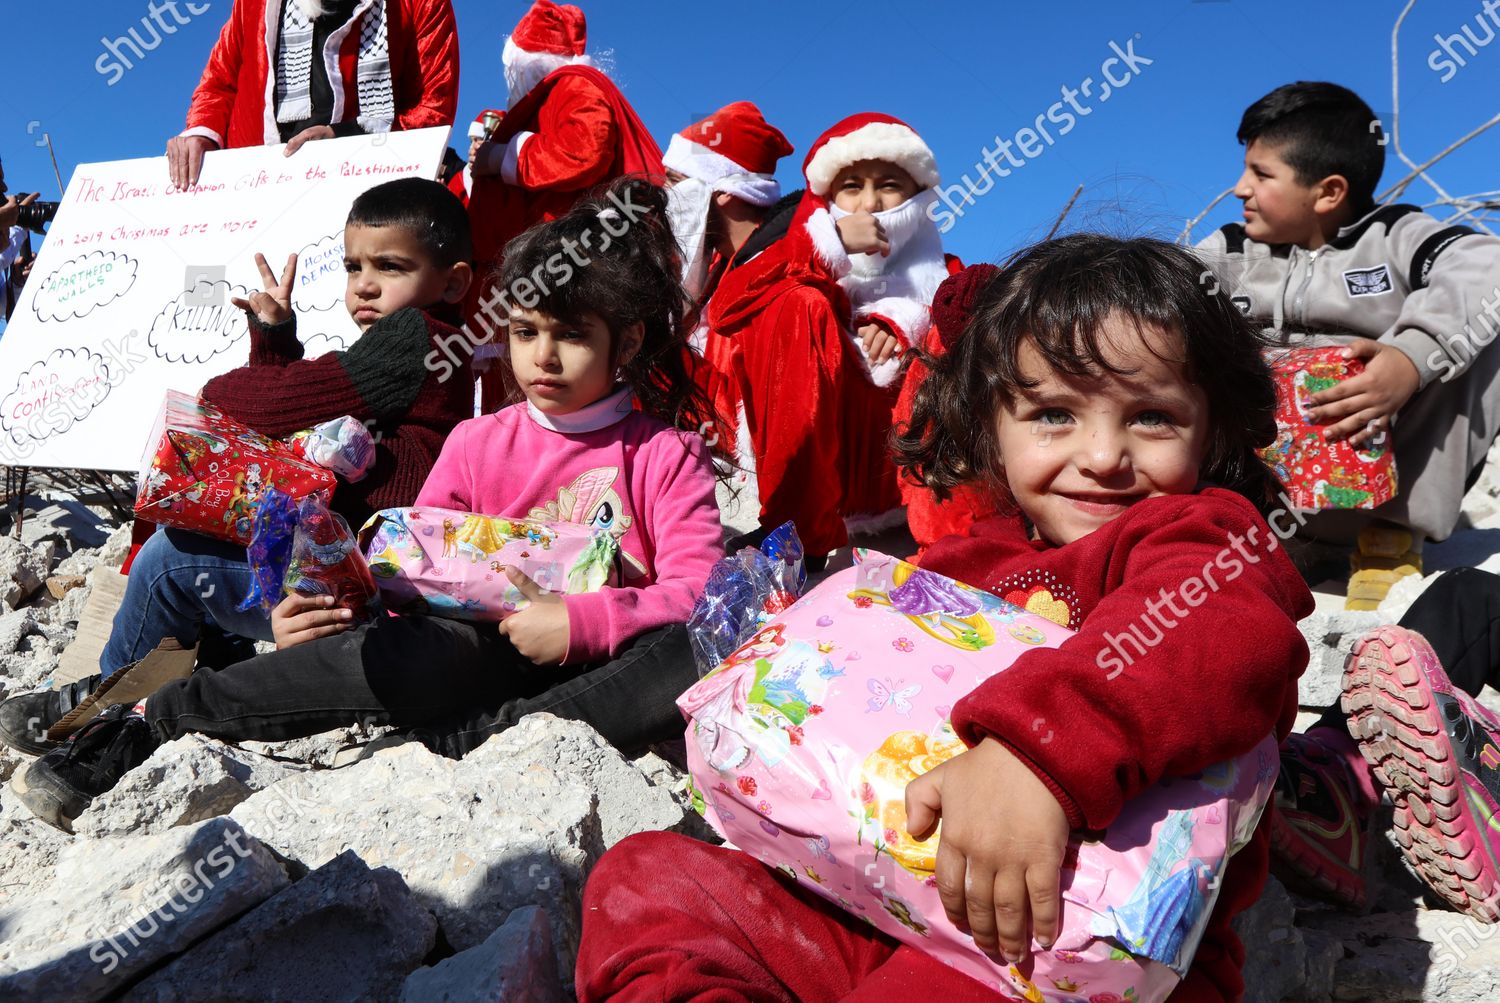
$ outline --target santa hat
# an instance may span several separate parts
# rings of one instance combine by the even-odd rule
[[[895,117],[877,113],[861,113],[846,118],[819,137],[803,162],[810,193],[826,197],[837,174],[851,164],[865,160],[881,160],[893,163],[905,170],[921,189],[935,187],[940,180],[935,158],[931,150],[911,127]]]
[[[728,193],[757,206],[770,206],[780,198],[780,187],[774,178],[777,162],[795,149],[781,132],[767,123],[758,107],[750,101],[739,101],[725,106],[701,121],[689,126],[673,136],[663,159],[665,168],[706,183],[713,191]]]
[[[549,0],[537,0],[520,20],[509,40],[518,48],[528,53],[574,57],[583,55],[586,50],[586,23],[583,11],[578,6],[557,4]]]
[[[488,131],[486,119],[493,117],[498,121],[504,118],[504,111],[496,109],[487,109],[477,116],[468,129],[468,139],[482,139],[487,137]]]

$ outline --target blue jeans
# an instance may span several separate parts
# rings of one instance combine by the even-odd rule
[[[99,663],[104,678],[144,657],[166,638],[174,638],[186,648],[198,642],[206,625],[240,637],[257,640],[273,640],[269,616],[258,606],[243,614],[236,609],[249,591],[251,576],[244,547],[176,529],[164,529],[152,535],[139,552],[127,578],[125,595]]]

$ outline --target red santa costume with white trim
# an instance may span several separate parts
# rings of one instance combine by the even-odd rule
[[[333,94],[332,123],[336,131],[379,132],[451,125],[456,115],[459,72],[459,48],[451,0],[360,0],[350,21],[333,33],[323,60]],[[182,136],[205,136],[223,149],[281,143],[278,119],[286,117],[277,100],[278,70],[283,78],[301,79],[289,68],[281,41],[286,5],[280,0],[236,0],[195,90]],[[305,72],[305,60],[293,60]]]
[[[576,6],[536,0],[507,40],[502,58],[509,94],[509,109],[490,142],[479,150],[469,203],[474,242],[476,276],[486,276],[499,267],[505,245],[535,223],[560,217],[589,189],[628,174],[642,174],[659,179],[663,174],[660,149],[621,91],[586,56],[586,24],[583,12]],[[484,342],[498,333],[492,320],[481,315],[479,305],[491,292],[490,282],[480,281],[472,285],[467,306],[470,336]],[[485,375],[484,410],[498,407],[506,395],[496,369]],[[497,345],[481,343],[477,358],[495,354]]]
[[[825,132],[810,150],[803,168],[808,182],[793,230],[801,230],[814,246],[817,260],[828,268],[848,298],[851,314],[850,335],[871,381],[882,388],[894,385],[900,373],[902,353],[925,337],[930,326],[930,306],[938,288],[952,269],[942,247],[941,236],[928,211],[937,200],[935,186],[941,181],[932,151],[907,124],[889,115],[862,113],[848,117]],[[835,223],[853,214],[834,205],[831,188],[840,171],[858,161],[886,161],[904,169],[920,190],[901,205],[872,214],[881,223],[891,248],[888,255],[846,252]],[[869,321],[881,321],[898,340],[899,350],[883,363],[872,365],[855,332]]]
[[[665,169],[684,176],[669,188],[669,213],[681,254],[684,287],[699,306],[699,325],[688,340],[695,353],[693,374],[718,414],[731,420],[709,437],[723,455],[753,457],[753,449],[746,435],[736,443],[734,432],[745,424],[736,417],[741,407],[731,379],[730,339],[709,336],[708,305],[726,271],[743,251],[751,258],[760,242],[749,240],[729,254],[708,243],[714,196],[723,193],[762,209],[769,209],[782,199],[781,187],[774,174],[779,160],[794,150],[781,132],[769,124],[753,102],[741,101],[729,104],[672,136],[663,159]],[[753,460],[735,472],[735,485],[755,496]]]

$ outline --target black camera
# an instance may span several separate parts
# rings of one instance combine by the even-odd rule
[[[44,227],[51,223],[57,214],[60,204],[56,202],[35,201],[29,204],[19,206],[19,212],[16,225],[39,234],[44,232]],[[26,197],[26,193],[20,193],[14,196],[18,202]]]

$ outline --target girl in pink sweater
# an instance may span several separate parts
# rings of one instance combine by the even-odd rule
[[[418,498],[418,504],[497,515],[573,521],[607,530],[620,541],[623,584],[586,595],[550,595],[512,567],[506,574],[533,602],[497,626],[420,616],[384,617],[358,626],[327,597],[287,597],[272,615],[278,651],[164,685],[140,704],[117,704],[44,759],[46,790],[26,802],[41,816],[62,828],[160,743],[193,731],[227,740],[284,740],[361,722],[406,727],[433,749],[457,758],[530,712],[545,712],[585,721],[626,752],[682,732],[674,700],[697,676],[684,625],[722,547],[712,462],[698,429],[709,416],[686,369],[687,299],[680,285],[662,189],[627,178],[556,220],[536,226],[508,245],[500,284],[513,304],[504,351],[522,400],[493,414],[463,422],[450,435]]]

